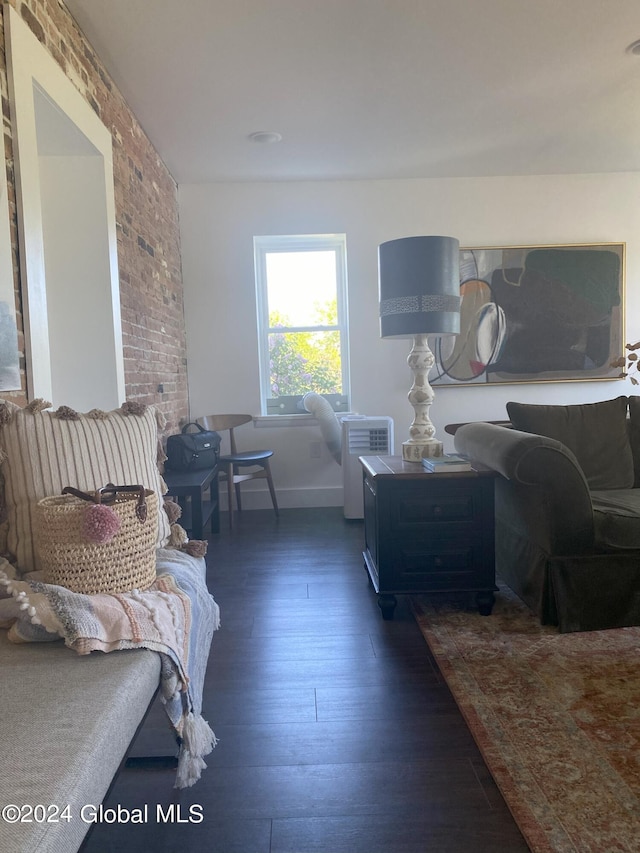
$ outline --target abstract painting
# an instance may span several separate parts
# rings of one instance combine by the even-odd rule
[[[624,353],[624,295],[625,243],[604,243],[600,244],[495,248],[461,248],[460,255],[461,328],[458,336],[435,338],[430,342],[436,361],[428,379],[432,385],[459,385],[619,378],[620,370],[610,364]]]

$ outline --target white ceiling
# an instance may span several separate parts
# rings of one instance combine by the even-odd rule
[[[178,0],[65,0],[178,183],[234,180],[353,179],[640,171],[640,58],[624,50],[640,36],[640,0]],[[265,130],[282,133],[282,143],[261,145],[248,141],[248,133]]]

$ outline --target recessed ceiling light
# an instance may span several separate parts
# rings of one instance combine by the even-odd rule
[[[632,43],[626,48],[626,52],[633,55],[640,56],[640,39],[638,39]]]
[[[282,136],[280,133],[269,131],[257,131],[249,134],[248,138],[253,142],[263,144],[276,143],[282,141]]]

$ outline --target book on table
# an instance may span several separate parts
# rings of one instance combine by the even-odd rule
[[[426,471],[436,472],[470,471],[474,469],[468,458],[462,456],[454,453],[452,454],[446,454],[436,457],[422,458],[422,464]]]

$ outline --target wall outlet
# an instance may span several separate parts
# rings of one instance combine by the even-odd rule
[[[317,441],[313,441],[315,442],[310,442],[309,447],[309,454],[311,458],[319,459],[321,456],[321,443]]]

